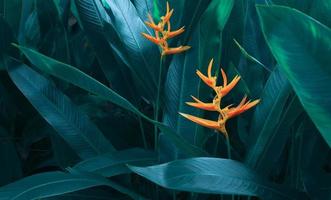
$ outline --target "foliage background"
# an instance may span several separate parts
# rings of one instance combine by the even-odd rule
[[[331,0],[168,0],[175,11],[172,19],[172,27],[186,26],[185,34],[172,41],[171,45],[184,44],[192,46],[189,52],[167,57],[162,75],[161,121],[157,122],[153,117],[157,87],[160,53],[156,46],[141,37],[141,32],[150,32],[144,23],[149,12],[156,18],[165,11],[166,1],[133,0],[0,0],[0,7],[0,178],[0,199],[211,199],[331,199],[331,89]],[[185,105],[192,95],[209,102],[213,96],[206,86],[199,81],[195,74],[196,68],[205,73],[210,58],[215,58],[215,66],[222,66],[231,78],[238,73],[243,79],[226,100],[227,104],[238,103],[243,95],[247,94],[251,100],[261,98],[261,103],[254,109],[229,122],[228,126],[231,142],[232,160],[227,159],[225,140],[221,135],[192,123],[178,115],[178,111],[215,119],[214,115],[192,109]],[[159,147],[154,146],[154,125],[160,129]]]

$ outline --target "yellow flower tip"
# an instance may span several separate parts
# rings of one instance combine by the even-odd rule
[[[225,87],[227,84],[227,78],[226,74],[222,68],[221,67],[221,72],[223,80],[223,86]]]
[[[208,68],[208,72],[207,73],[209,78],[211,78],[211,73],[214,60],[213,58],[212,58],[209,63]]]
[[[169,13],[170,9],[170,6],[168,0],[166,3],[166,13]]]
[[[204,103],[201,101],[197,98],[192,95],[191,94],[191,98],[198,103]]]
[[[220,128],[219,123],[216,121],[209,120],[201,118],[187,114],[182,113],[178,113],[187,119],[196,123],[202,126],[213,129],[219,130]]]
[[[160,42],[160,40],[145,33],[141,33],[145,38],[152,42],[156,44],[159,44]]]

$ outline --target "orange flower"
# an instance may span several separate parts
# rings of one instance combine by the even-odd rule
[[[218,120],[216,121],[209,120],[186,114],[179,113],[184,117],[202,126],[220,131],[228,138],[228,134],[225,126],[228,119],[232,118],[248,110],[258,104],[261,100],[247,101],[247,96],[244,97],[237,107],[232,107],[232,104],[225,107],[221,109],[221,102],[222,98],[232,90],[240,80],[240,76],[235,76],[233,80],[228,84],[227,82],[227,78],[226,74],[222,68],[221,72],[223,80],[223,85],[216,86],[217,77],[211,75],[212,68],[213,62],[213,58],[208,65],[207,77],[198,70],[197,69],[197,74],[203,82],[213,89],[216,94],[214,98],[212,103],[207,103],[203,102],[196,98],[192,96],[192,97],[195,102],[186,102],[187,105],[204,110],[211,111],[217,111],[219,114]]]
[[[167,1],[167,6],[166,15],[162,16],[160,21],[156,24],[153,19],[151,15],[148,15],[149,21],[146,21],[145,24],[154,30],[155,36],[155,37],[152,36],[145,33],[141,34],[147,39],[156,44],[160,47],[162,51],[161,54],[162,56],[167,55],[180,53],[189,49],[190,49],[190,46],[181,46],[173,48],[169,48],[167,40],[177,36],[184,32],[185,30],[183,26],[179,29],[174,31],[171,31],[171,26],[170,19],[174,11],[172,8],[170,11],[170,7],[168,2]],[[167,27],[167,30],[165,30],[165,27]]]

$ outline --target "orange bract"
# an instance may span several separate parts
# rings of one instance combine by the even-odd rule
[[[203,102],[196,98],[192,96],[195,102],[186,102],[187,105],[204,110],[211,111],[217,111],[219,114],[218,120],[216,121],[209,120],[186,114],[179,113],[184,117],[202,126],[220,131],[228,138],[228,134],[225,125],[227,120],[236,116],[248,110],[258,104],[261,100],[247,101],[246,95],[242,100],[237,107],[232,107],[232,104],[227,106],[223,108],[221,106],[221,102],[222,98],[230,92],[236,85],[240,81],[240,76],[235,76],[232,81],[228,84],[227,76],[223,69],[221,69],[221,72],[223,80],[223,85],[216,86],[217,76],[212,76],[213,58],[208,66],[207,76],[202,74],[198,69],[196,73],[205,84],[210,87],[214,90],[216,94],[214,98],[212,103],[207,103]]]
[[[185,30],[183,26],[179,29],[174,31],[171,31],[171,26],[170,19],[174,11],[172,8],[170,11],[170,7],[168,1],[167,4],[167,10],[165,15],[161,17],[161,20],[156,25],[151,15],[148,15],[148,17],[149,21],[146,21],[145,24],[154,30],[155,36],[152,36],[145,33],[141,34],[147,39],[156,44],[162,49],[162,53],[161,54],[162,56],[167,55],[180,53],[189,49],[190,49],[190,46],[182,46],[171,48],[168,45],[168,44],[167,40],[177,36],[184,32]],[[166,26],[168,28],[165,30]]]

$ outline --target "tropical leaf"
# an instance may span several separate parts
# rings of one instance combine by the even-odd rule
[[[0,199],[5,200],[24,200],[28,199],[33,200],[42,198],[55,196],[76,191],[98,186],[103,186],[103,185],[111,187],[132,197],[133,198],[141,198],[141,196],[131,192],[116,183],[104,178],[87,174],[79,173],[73,173],[71,174],[58,171],[53,172],[47,172],[29,176],[5,186],[0,189]]]
[[[22,177],[23,174],[21,166],[21,161],[17,152],[13,138],[13,136],[8,133],[3,127],[0,127],[0,155],[1,169],[0,174],[1,178],[0,181],[0,185],[8,184],[9,183],[18,179]]]
[[[94,94],[115,104],[125,109],[134,113],[152,123],[158,126],[163,132],[177,147],[185,152],[190,155],[205,155],[204,151],[191,144],[171,130],[169,127],[159,122],[155,121],[151,119],[141,112],[132,104],[127,100],[112,90],[86,74],[71,66],[60,62],[48,57],[41,54],[31,49],[24,47],[18,47],[28,58],[34,65],[44,72],[52,75],[75,85]]]
[[[257,7],[264,35],[272,52],[280,66],[281,70],[285,74],[299,98],[301,103],[316,126],[330,147],[331,145],[331,135],[328,133],[331,128],[331,104],[325,100],[331,98],[331,93],[328,87],[331,83],[331,70],[330,66],[331,60],[328,55],[331,54],[331,30],[308,16],[296,10],[287,7],[277,6],[259,6]]]
[[[91,158],[83,161],[75,165],[73,168],[82,171],[92,172],[107,177],[109,177],[131,172],[126,166],[127,164],[136,165],[146,165],[151,164],[157,160],[155,153],[137,148],[133,148],[135,149],[130,149],[106,154]]]
[[[222,33],[231,13],[232,9],[234,5],[234,0],[213,0],[209,5],[205,12],[203,14],[200,22],[201,26],[200,27],[201,41],[199,46],[199,50],[202,58],[201,57],[200,65],[207,65],[210,59],[215,58],[215,66],[220,66],[220,61],[222,45]],[[210,27],[215,27],[211,30]]]
[[[150,30],[147,29],[147,28],[139,16],[136,9],[130,0],[115,1],[105,0],[104,5],[110,18],[110,24],[121,40],[122,48],[116,49],[123,54],[127,54],[127,61],[132,71],[139,79],[142,83],[143,87],[147,88],[150,94],[155,95],[157,79],[159,70],[160,56],[160,52],[155,44],[147,41],[140,33],[148,33],[152,35]]]
[[[197,157],[192,159],[179,160],[163,164],[146,167],[138,167],[130,166],[129,168],[134,172],[159,185],[166,188],[171,189],[190,192],[218,194],[234,194],[243,195],[258,196],[264,199],[297,199],[300,195],[297,191],[286,189],[282,189],[280,186],[272,184],[258,176],[255,172],[248,168],[243,164],[233,160],[214,158],[201,158]]]
[[[287,100],[291,92],[291,88],[290,84],[284,75],[276,68],[272,73],[269,78],[262,93],[261,99],[261,103],[256,108],[253,116],[252,123],[249,136],[250,136],[249,148],[248,153],[246,157],[246,162],[251,168],[256,168],[264,152],[268,150],[268,149],[273,141],[274,143],[278,133],[274,130],[280,122],[283,111],[286,105]],[[282,149],[276,149],[279,151]],[[284,135],[285,134],[279,133],[280,134]]]
[[[75,151],[80,157],[84,159],[114,150],[114,148],[93,123],[89,120],[88,116],[79,111],[79,110],[70,100],[70,99],[59,90],[48,80],[27,66],[12,59],[8,60],[8,71],[11,78],[15,84],[41,115]]]
[[[99,0],[76,0],[71,2],[78,18],[83,27],[85,33],[88,39],[92,46],[98,60],[101,68],[104,74],[108,81],[114,88],[118,92],[122,95],[129,96],[131,95],[132,90],[130,90],[130,82],[126,73],[125,67],[121,66],[122,65],[116,63],[116,57],[112,51],[112,47],[107,39],[107,35],[111,35],[112,41],[113,43],[120,39],[114,36],[117,35],[112,34],[106,29],[105,24],[108,20],[109,23],[109,18],[104,8]]]

